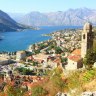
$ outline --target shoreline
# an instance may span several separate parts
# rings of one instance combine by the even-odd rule
[[[82,28],[71,28],[69,29],[63,29],[52,31],[50,32],[52,33],[41,34],[41,36],[48,37],[52,37],[46,40],[36,42],[38,43],[29,44],[25,49],[20,49],[22,50],[26,50],[24,51],[28,50],[29,46],[35,44],[37,44],[41,42],[47,41],[51,39],[52,39],[53,36],[51,35],[55,32],[61,31],[64,30],[64,31],[68,30],[66,31],[76,29],[77,30]],[[0,53],[13,53],[21,50],[17,50],[15,51],[0,51]]]
[[[16,53],[18,51],[27,51],[30,45],[31,46],[35,44],[37,45],[41,43],[46,42],[52,39],[52,36],[43,36],[46,37],[51,37],[51,38],[46,40],[40,41],[39,42],[28,45],[26,49],[19,50],[15,51],[0,51],[0,54],[12,53]],[[42,33],[41,36],[43,37]]]

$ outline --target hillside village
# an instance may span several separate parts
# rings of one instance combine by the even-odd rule
[[[85,65],[84,64],[83,60],[85,59],[87,52],[93,48],[94,38],[95,40],[94,31],[91,24],[87,22],[84,26],[83,30],[81,29],[68,29],[54,32],[50,34],[45,35],[53,37],[50,40],[34,44],[29,46],[30,47],[26,50],[10,53],[0,53],[0,65],[1,63],[0,70],[1,75],[0,81],[1,79],[0,86],[1,94],[3,94],[2,91],[7,94],[6,92],[8,92],[8,85],[12,84],[11,85],[11,88],[20,88],[23,90],[22,93],[18,92],[24,95],[19,95],[17,96],[36,96],[34,95],[32,95],[32,88],[36,87],[37,85],[40,86],[41,90],[46,89],[46,91],[44,91],[44,95],[36,95],[37,96],[76,96],[78,95],[69,95],[72,93],[72,94],[76,92],[77,90],[76,88],[69,84],[67,83],[69,82],[73,83],[70,80],[71,77],[81,79],[80,76],[84,78],[87,76],[85,76],[86,74],[85,73],[89,72],[88,74],[90,74],[90,72],[93,72],[91,75],[91,79],[89,78],[88,77],[89,82],[93,78],[94,78],[94,83],[96,80],[96,56],[95,59],[90,70],[89,69],[87,70]],[[84,89],[85,90],[80,90],[82,95],[79,94],[79,92],[78,92],[79,96],[96,96],[96,87],[95,85],[93,89],[89,88],[87,91],[88,87],[86,82],[86,86],[82,84],[85,82],[80,82],[80,83]],[[57,84],[53,79],[54,78],[56,78],[56,80],[61,80],[62,84],[57,86],[56,92],[52,92],[55,93],[52,95],[49,87],[45,83],[47,82],[50,86],[51,81]],[[66,87],[63,88],[63,84],[67,84],[69,88],[70,85],[70,91],[71,93],[69,93],[69,89],[65,88]],[[41,85],[45,85],[43,87],[43,89],[41,87]],[[72,74],[71,75],[72,71],[74,73]],[[74,77],[73,74],[74,74],[76,74]],[[71,88],[72,86],[73,88],[72,90]],[[24,91],[25,89],[26,90],[28,91]],[[58,72],[58,73],[55,72],[59,71]],[[9,94],[11,92],[10,90]],[[5,95],[8,96],[10,95]],[[60,71],[60,75],[59,73]]]

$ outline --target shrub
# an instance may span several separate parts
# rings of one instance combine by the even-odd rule
[[[46,96],[48,93],[44,88],[38,85],[39,86],[35,86],[33,89],[32,87],[32,96]]]
[[[96,70],[95,72],[92,68],[91,70],[87,70],[84,74],[83,76],[83,80],[84,82],[88,82],[92,80],[96,74]]]

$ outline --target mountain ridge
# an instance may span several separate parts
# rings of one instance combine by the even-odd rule
[[[23,25],[19,23],[18,23],[14,20],[6,13],[1,10],[0,11],[0,32],[14,31],[18,31],[23,30],[29,28],[33,28],[30,26]]]
[[[70,9],[66,11],[59,11],[55,12],[43,13],[36,11],[36,12],[34,11],[27,14],[23,16],[17,20],[15,18],[16,21],[22,24],[33,26],[55,26],[70,25],[68,26],[72,25],[74,26],[77,25],[83,25],[86,21],[93,22],[91,23],[96,24],[96,19],[95,21],[96,15],[96,10],[94,9],[82,8],[78,8],[76,9]]]

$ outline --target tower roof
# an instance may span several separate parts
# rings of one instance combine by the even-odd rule
[[[88,22],[86,24],[85,22],[84,29],[85,30],[92,30],[92,24]]]

